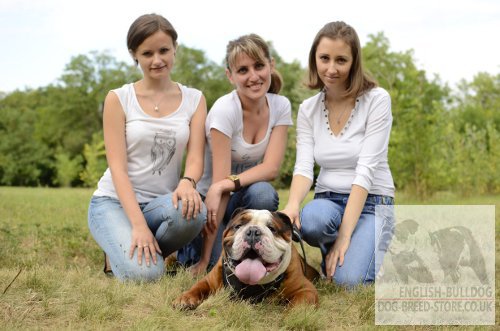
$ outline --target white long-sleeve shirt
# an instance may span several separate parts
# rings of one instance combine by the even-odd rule
[[[392,123],[391,102],[389,94],[384,89],[377,87],[366,92],[356,99],[355,106],[348,121],[337,137],[329,129],[328,119],[323,102],[325,93],[321,92],[306,100],[300,105],[297,121],[297,154],[294,175],[302,175],[314,181],[313,169],[315,161],[321,168],[315,186],[315,193],[330,191],[340,193],[350,193],[353,184],[363,187],[371,194],[384,195],[394,197],[394,185],[387,158],[389,140]]]

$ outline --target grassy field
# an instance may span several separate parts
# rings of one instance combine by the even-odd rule
[[[87,205],[93,190],[83,189],[72,189],[20,188],[0,187],[0,329],[73,329],[192,330],[317,330],[373,328],[374,320],[374,288],[370,286],[348,291],[329,283],[317,283],[320,296],[320,308],[300,307],[289,309],[269,301],[256,305],[228,300],[228,291],[222,291],[209,299],[196,310],[186,312],[172,309],[171,301],[196,281],[183,270],[174,276],[164,276],[161,281],[151,284],[122,284],[114,279],[105,277],[102,271],[102,253],[87,229]],[[428,204],[496,204],[496,234],[500,231],[500,196],[486,196],[473,199],[457,199],[450,195],[441,195]],[[308,248],[307,253],[312,265],[319,266],[320,258],[318,251]],[[397,204],[423,203],[402,195],[397,197]],[[496,268],[500,266],[499,259],[500,238],[496,235]],[[499,295],[497,291],[496,298],[496,327],[499,327]],[[287,192],[282,191],[280,195],[285,202]],[[498,283],[500,273],[497,268],[496,279]],[[433,327],[422,327],[416,329],[433,329]]]

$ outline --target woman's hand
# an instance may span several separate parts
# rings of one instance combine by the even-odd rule
[[[205,200],[205,204],[207,209],[207,222],[205,226],[205,232],[216,232],[218,222],[217,221],[218,215],[217,215],[219,208],[223,191],[219,188],[216,183],[211,185],[208,192]]]
[[[155,266],[157,263],[157,257],[156,252],[162,255],[159,245],[156,240],[151,231],[145,223],[143,226],[137,226],[132,228],[132,242],[131,242],[129,258],[132,259],[136,246],[138,250],[138,264],[142,266],[142,260],[143,254],[146,261],[146,265],[150,267],[151,256]]]
[[[339,235],[334,244],[328,253],[325,259],[326,269],[327,275],[327,279],[332,280],[336,270],[337,264],[340,268],[344,262],[344,257],[347,250],[350,244],[350,236]]]
[[[207,271],[208,264],[208,260],[207,262],[203,261],[200,260],[200,261],[188,268],[188,270],[193,277],[196,277],[203,274]]]
[[[299,230],[301,229],[301,225],[300,218],[299,208],[292,207],[288,205],[281,211],[281,212],[285,214],[289,217],[291,221],[297,228]]]
[[[202,204],[202,200],[199,193],[194,188],[192,183],[188,180],[180,180],[178,185],[176,189],[172,195],[172,202],[176,210],[178,207],[178,201],[182,199],[182,216],[188,220],[196,218],[200,212]]]

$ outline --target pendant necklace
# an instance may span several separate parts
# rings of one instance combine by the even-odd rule
[[[170,89],[170,86],[167,86],[160,90],[161,95],[157,103],[153,98],[154,94],[153,94],[150,96],[145,96],[154,106],[154,112],[158,113],[160,112],[160,108],[159,108],[162,103],[164,99],[167,95]]]
[[[154,107],[154,110],[157,114],[159,111],[159,107],[165,96],[164,94],[159,100],[158,102],[155,102],[153,98],[151,97],[146,97],[153,103]]]
[[[157,103],[156,104],[152,98],[150,99],[154,105],[154,111],[158,113],[159,111],[159,106],[161,103],[164,97],[163,95]]]

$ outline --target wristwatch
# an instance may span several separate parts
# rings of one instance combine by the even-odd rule
[[[236,175],[231,175],[226,178],[230,180],[235,184],[235,190],[234,188],[233,192],[236,192],[240,190],[241,188],[240,180],[238,176]]]

